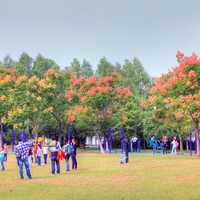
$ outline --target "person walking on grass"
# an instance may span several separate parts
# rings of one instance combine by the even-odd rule
[[[41,145],[38,145],[37,152],[36,152],[37,166],[41,166],[41,162],[42,150]]]
[[[5,158],[5,153],[2,147],[0,147],[0,158],[1,170],[4,171],[5,171],[5,164],[4,166]]]
[[[60,144],[57,142],[55,137],[53,137],[51,142],[48,148],[49,153],[50,151],[51,165],[51,171],[52,175],[55,175],[55,171],[57,171],[57,175],[58,174],[60,174],[60,163],[58,159],[57,160],[58,151],[61,150]],[[57,167],[57,170],[56,169]]]
[[[5,161],[7,161],[8,149],[8,145],[6,143],[3,145],[4,155],[5,159],[4,157]]]
[[[47,163],[48,151],[48,147],[45,143],[42,148],[43,152],[44,165],[48,164]]]
[[[28,163],[29,150],[32,146],[32,143],[30,142],[22,142],[21,139],[19,143],[16,147],[15,152],[16,150],[16,154],[18,157],[18,162],[20,178],[23,179],[24,179],[23,170],[23,166],[25,166],[27,176],[29,179],[33,179],[32,178],[30,170],[29,161]]]
[[[73,151],[74,153],[74,148],[72,144],[73,143],[67,142],[66,145],[63,146],[63,148],[65,155],[66,167],[66,171],[70,171],[69,160],[72,155]]]

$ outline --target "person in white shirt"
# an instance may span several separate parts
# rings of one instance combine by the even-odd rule
[[[172,149],[171,154],[176,155],[177,153],[178,141],[177,143],[176,137],[174,137],[172,143],[171,141],[172,147]]]
[[[46,166],[47,162],[48,150],[48,146],[45,144],[44,143],[43,147],[42,151],[43,149],[43,155],[44,163]]]

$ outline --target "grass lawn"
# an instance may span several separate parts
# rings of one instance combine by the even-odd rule
[[[179,156],[175,157],[167,156],[168,157],[144,155],[130,156],[130,162],[126,167],[119,164],[119,154],[107,155],[101,155],[94,153],[80,153],[78,156],[78,171],[65,172],[64,161],[62,161],[62,174],[52,177],[50,174],[50,165],[37,167],[34,164],[31,168],[33,180],[20,180],[18,177],[18,170],[14,156],[10,154],[6,167],[6,172],[2,173],[0,171],[0,199],[7,200],[87,200],[97,200],[95,199],[108,200],[112,199],[116,200],[120,199],[129,200],[186,200],[200,200],[200,159],[193,157],[194,158]]]

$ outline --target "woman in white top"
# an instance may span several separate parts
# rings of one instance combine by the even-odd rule
[[[172,144],[172,149],[171,154],[176,155],[177,153],[178,142],[177,141],[175,136],[174,138],[171,144]]]

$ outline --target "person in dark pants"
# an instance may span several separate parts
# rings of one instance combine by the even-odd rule
[[[57,171],[57,175],[58,174],[60,174],[60,163],[58,159],[57,158],[58,151],[61,149],[60,145],[56,140],[53,136],[52,141],[49,147],[48,148],[49,151],[51,155],[50,154],[51,162],[51,171],[52,175],[55,175],[55,171]],[[57,167],[57,170],[56,169]]]
[[[163,136],[162,142],[163,154],[163,155],[167,154],[168,142],[167,136]]]
[[[72,140],[73,149],[72,156],[72,169],[77,170],[77,161],[76,157],[77,151],[77,145],[74,137]]]
[[[23,170],[23,165],[25,165],[26,173],[28,178],[31,179],[32,179],[32,178],[31,174],[28,160],[29,150],[32,146],[32,143],[26,142],[20,142],[16,147],[16,154],[18,157],[18,162],[20,177],[22,179],[24,179]]]
[[[127,139],[125,138],[123,142],[123,148],[125,155],[125,163],[128,163],[129,161],[129,143]]]

